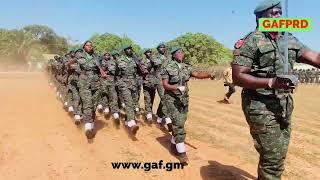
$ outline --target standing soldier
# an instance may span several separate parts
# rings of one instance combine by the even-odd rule
[[[191,76],[192,77],[202,79],[209,78],[213,79],[215,77],[213,75],[205,72],[197,72],[192,70],[192,66],[188,64],[184,63],[184,54],[181,47],[174,47],[171,51],[172,56],[172,60],[162,69],[162,81],[165,92],[166,105],[169,115],[172,119],[173,129],[172,134],[171,145],[172,151],[176,154],[179,161],[185,165],[189,164],[188,163],[188,158],[186,153],[184,141],[186,136],[185,125],[187,118],[188,109],[189,105],[188,85],[187,84]]]
[[[118,82],[117,84],[119,77],[120,79],[119,74],[119,70],[116,66],[115,82],[116,86],[115,87],[117,94],[118,100],[117,98],[118,107],[121,108],[125,108],[125,106],[123,98],[120,93],[120,91],[118,85],[117,86]],[[120,56],[118,51],[114,50],[111,53],[112,58],[115,62],[117,66],[117,60],[119,59],[119,55]]]
[[[100,93],[99,88],[100,90],[99,68],[99,64],[97,60],[97,56],[94,52],[91,41],[86,41],[83,46],[83,53],[78,53],[76,59],[71,60],[68,64],[69,66],[77,62],[79,65],[81,70],[81,74],[79,76],[78,87],[79,85],[79,92],[82,102],[83,117],[85,133],[88,139],[92,139],[95,135],[94,130],[94,122],[96,114],[95,113]]]
[[[311,80],[311,74],[312,74],[310,69],[307,69],[306,74],[306,84],[310,84]]]
[[[68,111],[74,115],[75,124],[78,125],[80,125],[81,119],[81,109],[80,105],[81,99],[80,99],[78,83],[79,79],[79,76],[81,72],[80,67],[78,63],[74,63],[69,66],[67,66],[68,70],[68,85],[67,83],[68,91],[68,101],[70,104]],[[70,52],[70,60],[67,62],[69,62],[73,59],[80,56],[83,52],[83,49],[79,49],[74,52]]]
[[[159,74],[162,62],[158,59],[156,58],[152,58],[152,50],[150,49],[145,49],[143,53],[145,56],[143,63],[144,63],[148,71],[148,74],[144,77],[143,86],[144,98],[146,117],[148,121],[148,122],[152,122],[152,114],[153,116],[152,108],[155,96],[156,91],[156,89],[160,97],[160,102],[158,108],[158,112],[162,111],[161,99],[163,99],[164,94],[164,90],[162,84],[161,79],[159,79]],[[171,132],[172,128],[172,124],[170,123],[168,127]]]
[[[310,83],[313,83],[311,84],[315,83],[316,73],[316,69],[314,68],[312,68],[310,74],[311,72],[310,79]]]
[[[230,99],[229,99],[234,92],[235,94],[235,85],[233,84],[232,77],[232,69],[233,68],[229,67],[223,72],[223,77],[225,81],[224,84],[224,86],[228,86],[229,88],[228,92],[225,95],[224,100],[226,103],[230,103]]]
[[[60,96],[62,97],[61,93],[60,95],[61,90],[60,79],[61,81],[60,75],[61,77],[61,70],[62,62],[60,58],[58,58],[60,57],[56,55],[55,57],[54,55],[54,61],[53,65],[54,69],[54,75],[56,83],[56,93],[57,97],[61,97]]]
[[[122,48],[124,52],[124,56],[123,54],[117,61],[117,65],[119,69],[119,78],[117,84],[118,87],[125,104],[126,116],[127,114],[126,124],[133,135],[135,135],[139,129],[139,127],[136,123],[135,118],[135,113],[134,109],[139,106],[136,104],[138,103],[137,84],[138,86],[137,77],[137,73],[138,69],[137,64],[134,59],[133,50],[131,45],[124,45]]]
[[[101,86],[102,94],[106,96],[108,103],[104,103],[104,111],[105,115],[109,114],[110,111],[113,115],[113,116],[117,123],[118,124],[120,123],[119,118],[117,100],[117,93],[115,89],[115,82],[116,68],[116,64],[115,60],[111,57],[110,53],[105,53],[101,62],[101,68],[100,66],[101,76]]]
[[[303,81],[302,81],[304,84],[307,83],[307,76],[306,71],[304,68],[302,71],[302,77]]]
[[[319,85],[320,81],[320,71],[318,68],[316,71],[316,84]]]
[[[294,85],[292,81],[287,78],[283,78],[285,62],[283,54],[284,44],[283,45],[284,37],[283,33],[273,32],[260,32],[256,30],[248,34],[245,38],[241,39],[235,44],[234,59],[232,66],[233,72],[233,81],[235,85],[243,87],[242,96],[242,108],[248,124],[250,128],[250,133],[254,141],[254,146],[260,155],[258,169],[258,179],[274,179],[272,180],[280,179],[284,169],[284,163],[287,153],[290,138],[291,128],[291,116],[293,109],[293,100],[291,95]],[[307,48],[296,38],[291,34],[288,35],[289,59],[289,74],[292,74],[292,70],[294,62],[306,63],[320,68],[320,54],[312,51]],[[281,17],[282,13],[280,0],[266,0],[257,6],[254,12],[257,18],[274,18]]]
[[[172,129],[172,121],[167,112],[167,107],[165,106],[166,104],[165,102],[166,100],[163,95],[159,94],[160,98],[160,103],[157,112],[157,117],[158,115],[157,122],[159,124],[161,124],[163,120],[164,120],[167,127],[170,132]],[[161,66],[159,69],[158,74],[160,80],[161,78],[161,72],[166,66],[171,59],[170,55],[168,55],[166,47],[164,43],[160,43],[157,47],[157,54],[155,57],[156,61],[161,62]]]

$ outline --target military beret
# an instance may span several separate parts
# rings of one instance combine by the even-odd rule
[[[173,54],[177,51],[182,49],[182,47],[178,46],[176,46],[172,48],[170,52],[172,54]]]
[[[267,10],[274,7],[281,7],[281,0],[265,0],[261,2],[260,2],[257,6],[254,11],[254,14],[257,14]]]
[[[149,51],[151,52],[153,51],[149,48],[144,48],[146,49],[143,49],[142,53],[144,54]]]
[[[164,46],[166,46],[164,42],[162,42],[158,44],[157,48],[161,47],[162,46],[166,47]]]
[[[113,56],[117,54],[119,55],[119,52],[115,50],[114,49],[111,53],[112,57]]]
[[[122,50],[129,49],[127,48],[132,48],[132,46],[128,44],[122,46]]]

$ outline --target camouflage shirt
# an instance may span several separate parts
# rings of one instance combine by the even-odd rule
[[[117,67],[116,62],[115,60],[111,58],[112,59],[108,60],[102,59],[101,64],[102,69],[106,72],[107,76],[106,80],[114,82],[115,80],[116,73],[116,69]]]
[[[264,33],[257,31],[252,32],[243,39],[241,39],[235,44],[234,55],[234,59],[232,63],[235,64],[251,68],[251,72],[250,74],[256,77],[268,78],[277,76],[278,75],[284,75],[284,34],[279,34],[279,38],[273,39],[269,33]],[[289,65],[288,70],[291,75],[293,71],[293,67],[294,63],[298,61],[301,56],[306,49],[306,47],[297,39],[291,34],[289,34],[288,41],[288,45],[289,53],[288,57]],[[267,89],[261,89],[251,90],[251,92],[254,91],[259,94],[267,95],[274,94],[274,90],[265,88]],[[249,89],[244,88],[244,92]]]
[[[161,62],[160,59],[154,58],[149,59],[145,58],[144,57],[143,61],[142,61],[146,68],[148,72],[148,73],[144,78],[144,85],[148,86],[149,87],[154,87],[154,85],[159,84],[160,84],[161,80],[159,77],[160,70],[161,66]]]
[[[170,60],[171,62],[171,60],[167,54],[163,55],[159,53],[153,58],[157,60],[156,61],[161,63],[161,67],[159,68],[157,74],[158,72],[159,77],[160,76],[162,69],[167,65]]]
[[[172,91],[174,92],[168,91],[166,91],[166,93],[174,95],[178,97],[184,96],[188,96],[188,84],[187,84],[191,76],[192,70],[192,66],[188,64],[182,63],[177,62],[177,61],[172,60],[168,62],[168,64],[164,67],[163,68],[161,73],[162,79],[167,79],[169,84],[171,85],[186,86],[186,91],[183,93],[182,93],[178,90]]]
[[[77,61],[80,67],[81,71],[86,71],[93,72],[97,73],[98,71],[97,55],[95,54],[93,54],[91,55],[85,52],[78,52],[76,55]]]
[[[138,82],[137,81],[137,65],[133,59],[133,58],[128,57],[123,55],[117,60],[117,64],[119,71],[119,77],[118,82],[121,83],[126,83],[129,89],[130,88],[136,87]]]

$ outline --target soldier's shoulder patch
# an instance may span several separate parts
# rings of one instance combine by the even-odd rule
[[[241,48],[244,43],[244,39],[240,39],[235,43],[234,48],[237,49]]]

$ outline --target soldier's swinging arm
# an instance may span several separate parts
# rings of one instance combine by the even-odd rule
[[[318,53],[314,51],[310,50],[306,50],[302,55],[299,60],[299,62],[303,63],[308,64],[317,68],[320,68],[320,53]]]
[[[206,78],[214,79],[215,77],[215,75],[211,73],[206,72],[202,72],[192,71],[191,76],[196,78],[199,79],[208,79]]]
[[[163,79],[162,82],[164,89],[168,91],[174,91],[178,90],[178,85],[177,84],[171,85],[169,84],[168,79]]]
[[[236,64],[232,64],[232,75],[233,83],[238,86],[250,89],[268,88],[268,84],[269,78],[261,78],[255,77],[249,74],[251,72],[251,68],[243,66],[238,65]]]

